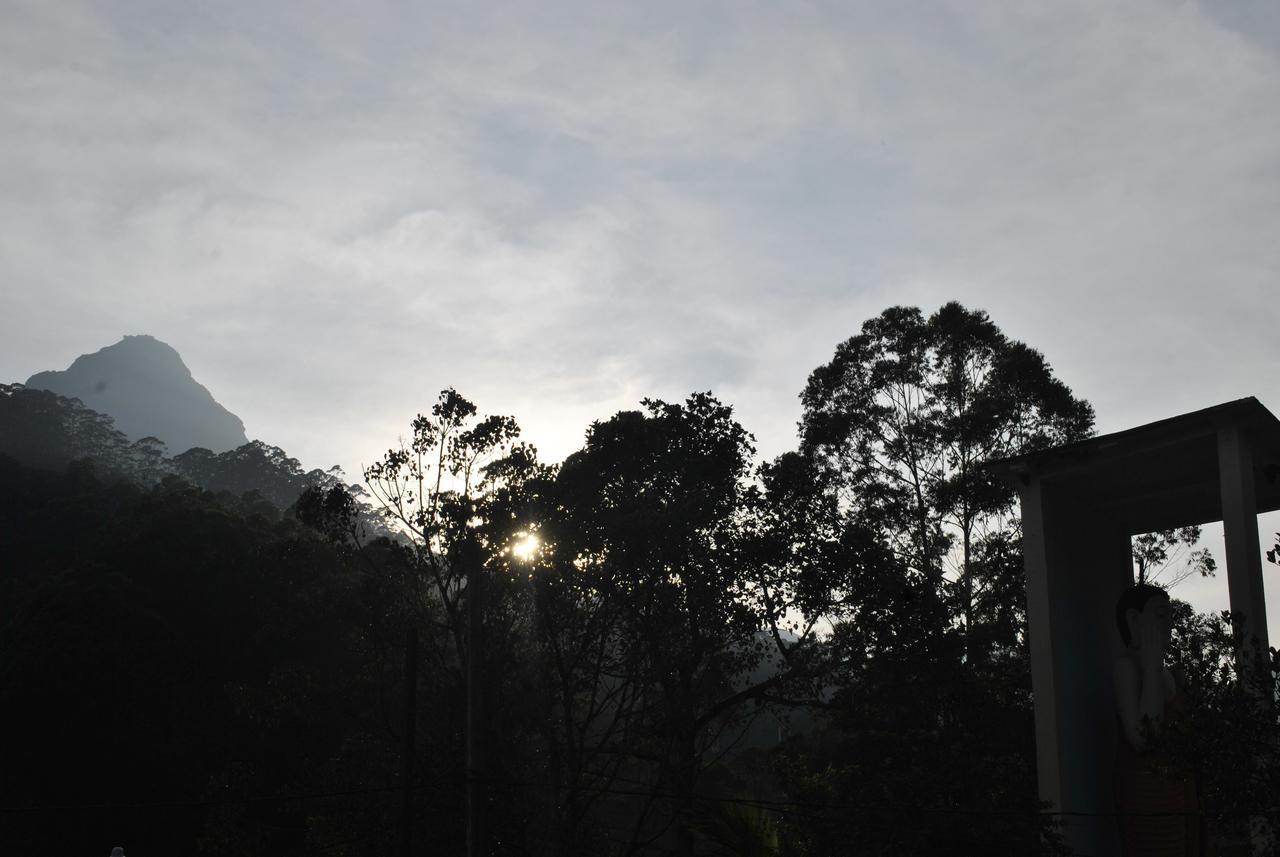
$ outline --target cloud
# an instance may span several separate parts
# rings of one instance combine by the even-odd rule
[[[987,310],[1008,333],[1042,350],[1061,377],[1096,405],[1102,430],[1114,430],[1249,394],[1278,409],[1275,287],[1280,275],[1280,33],[1274,4],[1264,2],[902,3],[452,3],[192,4],[14,1],[0,30],[0,213],[0,373],[18,380],[139,331],[177,346],[196,376],[257,435],[320,467],[339,461],[352,473],[388,446],[445,385],[455,385],[487,412],[513,413],[551,459],[572,452],[587,424],[650,395],[671,399],[710,388],[732,404],[767,456],[792,443],[804,378],[865,321],[893,303],[935,308],[951,298]]]
[[[563,415],[604,417],[619,403],[713,387],[731,401],[771,454],[790,442],[803,378],[866,319],[893,302],[933,307],[952,297],[987,309],[1010,333],[1039,347],[1111,429],[1252,392],[1275,399],[1267,303],[1280,268],[1278,57],[1267,38],[1249,34],[1267,14],[1255,7],[1142,2],[1078,4],[638,4],[609,9],[593,4],[330,4],[312,9],[68,3],[18,5],[4,39],[1,155],[9,165],[0,206],[0,257],[10,307],[0,364],[13,377],[61,364],[126,332],[153,331],[205,368],[202,379],[266,438],[322,459],[357,457],[384,444],[387,421],[428,406],[439,386],[455,384],[493,410],[514,410],[549,447],[567,451],[579,436]]]

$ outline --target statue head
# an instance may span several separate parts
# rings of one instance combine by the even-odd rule
[[[1137,645],[1139,639],[1138,624],[1148,614],[1161,630],[1162,638],[1166,646],[1171,628],[1171,617],[1168,593],[1164,588],[1147,583],[1141,583],[1133,586],[1124,592],[1117,602],[1115,610],[1117,628],[1127,648]]]

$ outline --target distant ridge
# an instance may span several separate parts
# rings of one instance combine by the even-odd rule
[[[207,389],[195,380],[176,349],[150,335],[128,335],[115,344],[77,358],[67,370],[38,372],[26,381],[26,386],[80,399],[87,407],[113,417],[116,427],[133,441],[152,435],[163,441],[172,455],[194,447],[204,447],[218,454],[248,443],[242,421],[216,401]]]

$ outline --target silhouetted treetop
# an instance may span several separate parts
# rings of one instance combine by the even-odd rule
[[[130,473],[135,451],[141,459],[150,458],[152,453],[164,447],[154,438],[144,438],[138,442],[137,450],[132,450],[127,437],[116,428],[110,416],[88,408],[81,400],[62,396],[46,390],[31,388],[21,384],[0,384],[0,451],[31,466],[60,470],[74,459],[94,459],[103,472]]]
[[[880,529],[913,568],[940,572],[943,557],[955,541],[971,538],[979,520],[1011,510],[1014,492],[980,465],[989,460],[1080,438],[1092,432],[1093,410],[1055,377],[1040,353],[1006,337],[982,311],[968,310],[953,301],[926,319],[917,307],[893,307],[863,325],[861,332],[840,344],[832,361],[814,370],[802,395],[801,450],[835,476],[842,501],[857,511],[862,520]]]

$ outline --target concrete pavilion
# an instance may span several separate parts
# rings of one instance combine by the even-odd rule
[[[1110,667],[1123,650],[1115,625],[1114,606],[1120,594],[1134,582],[1130,543],[1131,535],[1221,520],[1224,526],[1227,579],[1232,613],[1244,616],[1236,627],[1265,651],[1268,644],[1257,514],[1280,509],[1280,421],[1252,396],[1119,432],[994,462],[989,466],[1018,489],[1021,501],[1040,798],[1061,812],[1114,812],[1112,777],[1118,735]],[[1075,851],[1100,857],[1120,853],[1115,819],[1105,816],[1066,816],[1064,830]]]

